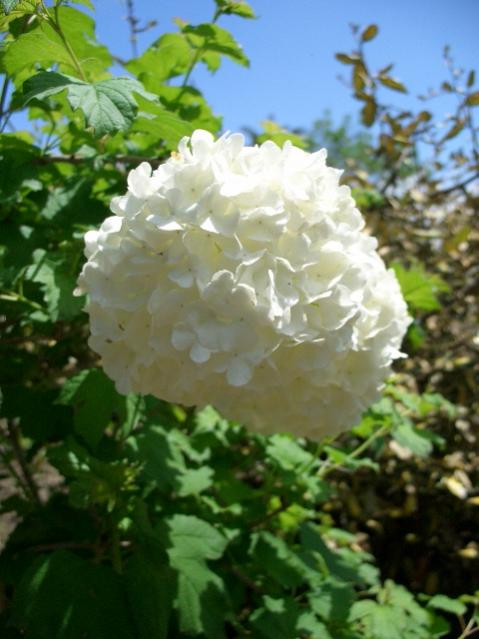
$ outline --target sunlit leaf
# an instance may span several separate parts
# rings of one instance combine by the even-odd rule
[[[361,35],[361,40],[364,42],[370,41],[377,36],[379,30],[377,26],[378,25],[372,24],[367,27],[364,30]]]

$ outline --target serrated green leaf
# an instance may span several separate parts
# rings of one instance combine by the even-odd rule
[[[156,148],[161,140],[168,149],[175,149],[183,136],[190,136],[194,129],[192,124],[183,120],[177,115],[168,111],[160,106],[152,104],[145,107],[144,103],[140,98],[139,102],[142,107],[142,111],[133,124],[132,131],[144,132],[149,134]],[[146,107],[149,111],[144,111]]]
[[[249,66],[249,61],[243,51],[242,47],[236,41],[231,33],[215,24],[205,24],[195,25],[197,26],[187,25],[183,27],[182,32],[187,36],[189,41],[196,50],[200,52],[200,60],[204,62],[210,71],[215,71],[219,68],[221,61],[221,56],[223,55],[244,66]]]
[[[50,639],[54,636],[59,639],[84,639],[89,636],[98,639],[111,639],[112,635],[119,639],[131,639],[133,631],[120,581],[111,568],[88,562],[67,551],[57,551],[50,554],[38,557],[25,573],[16,591],[13,603],[13,616],[12,623],[32,639]]]
[[[327,576],[331,575],[345,582],[361,582],[362,580],[355,565],[346,558],[342,556],[340,552],[334,552],[330,550],[324,541],[318,529],[313,524],[308,522],[301,525],[301,544],[304,552],[302,555],[309,566]]]
[[[148,87],[149,81],[153,81],[155,88],[158,81],[162,82],[186,73],[194,57],[194,50],[183,33],[168,33],[163,35],[156,41],[139,57],[132,60],[128,63],[126,68],[132,73],[137,76],[140,81]]]
[[[428,436],[422,431],[416,427],[409,421],[404,421],[392,430],[392,437],[402,446],[408,449],[416,455],[423,457],[427,457],[432,452],[433,446]]]
[[[158,426],[153,426],[142,432],[131,442],[136,449],[136,457],[144,464],[143,471],[149,479],[155,481],[159,489],[170,491],[172,487],[178,488],[178,479],[185,470],[184,460],[182,455],[178,448],[174,446],[167,433],[164,429]]]
[[[126,589],[131,606],[132,614],[137,631],[138,639],[168,639],[169,633],[169,623],[173,602],[175,581],[173,572],[169,566],[160,564],[154,561],[142,551],[138,551],[128,559],[125,574],[125,581]]]
[[[64,90],[69,86],[73,84],[78,84],[83,85],[84,83],[73,77],[54,72],[40,72],[26,80],[23,85],[23,97],[25,104],[34,98],[39,99],[43,99],[60,92]]]
[[[179,557],[198,560],[211,560],[218,559],[222,556],[227,544],[227,540],[221,533],[208,523],[194,516],[176,514],[168,522],[170,540],[172,544],[172,548],[169,552],[171,557]]]
[[[203,633],[211,639],[218,639],[223,637],[225,606],[224,586],[221,578],[207,566],[206,560],[220,559],[228,542],[226,538],[208,523],[194,516],[176,514],[167,522],[171,547],[168,552],[172,566],[178,574],[178,590],[175,604],[179,613],[181,630],[186,633],[197,634]]]
[[[0,5],[5,14],[9,14],[11,11],[15,9],[20,2],[20,0],[0,0]]]
[[[297,632],[298,628],[297,626],[300,615],[300,609],[297,603],[291,598],[285,598],[277,599],[267,596],[263,596],[263,607],[255,610],[249,619],[255,631],[255,636],[259,639],[290,639],[298,636]]]
[[[405,299],[409,306],[413,309],[428,311],[439,310],[441,306],[438,295],[449,291],[449,287],[438,275],[427,273],[420,264],[414,265],[407,269],[397,262],[395,262],[390,265],[394,270]]]
[[[463,615],[467,612],[467,608],[465,604],[458,599],[454,599],[444,595],[439,594],[432,597],[427,604],[428,608],[432,608],[446,612],[457,615]]]
[[[280,584],[286,587],[296,588],[308,581],[317,582],[320,578],[320,574],[311,569],[289,545],[282,539],[268,532],[264,531],[255,536],[251,553],[257,563],[260,570]]]
[[[71,269],[71,255],[48,254],[42,248],[34,252],[34,264],[27,268],[25,275],[26,279],[40,284],[43,291],[44,298],[51,321],[70,320],[80,313],[84,305],[84,299],[72,295],[76,285],[77,274]]]
[[[354,601],[355,595],[354,591],[351,585],[342,581],[332,578],[328,578],[316,589],[309,595],[308,599],[312,610],[321,618],[329,622],[334,621],[340,621],[348,618],[350,609]]]
[[[248,3],[243,0],[215,0],[218,7],[224,14],[231,15],[236,15],[244,18],[251,19],[255,18],[254,12],[252,8]]]
[[[79,83],[68,85],[68,99],[72,109],[80,109],[84,114],[87,126],[92,127],[96,135],[100,137],[106,134],[127,130],[135,118],[138,108],[134,93],[138,93],[149,99],[157,99],[153,95],[146,92],[141,84],[137,81],[127,77],[117,77],[91,84]]]
[[[202,468],[194,469],[186,469],[178,478],[177,482],[179,486],[179,495],[182,496],[195,495],[199,494],[210,487],[213,482],[213,470],[207,466],[203,466]]]
[[[267,455],[279,465],[284,471],[291,471],[310,464],[314,459],[312,455],[298,444],[295,440],[283,435],[273,435],[268,441],[266,449]]]
[[[3,64],[8,74],[14,76],[27,67],[31,67],[38,64],[46,68],[54,64],[59,64],[61,70],[65,70],[77,77],[78,71],[59,34],[45,21],[39,21],[38,25],[30,31],[21,35],[6,47]],[[106,48],[96,42],[94,30],[95,24],[92,18],[82,12],[67,6],[59,6],[58,11],[58,17],[65,37],[80,63],[85,73],[89,73],[94,77],[103,73],[112,63],[111,55]]]
[[[100,369],[92,368],[83,371],[65,382],[59,396],[58,403],[66,405],[72,405],[74,412],[74,424],[76,432],[81,435],[90,446],[95,447],[99,441],[105,429],[113,418],[120,420],[124,414],[125,399],[116,392],[113,382]]]

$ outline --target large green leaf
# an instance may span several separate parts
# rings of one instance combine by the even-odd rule
[[[9,75],[15,76],[26,68],[38,64],[46,68],[54,64],[59,64],[61,69],[78,77],[78,71],[60,35],[45,21],[39,21],[36,27],[9,43],[5,50],[3,61],[5,69]],[[107,49],[96,42],[94,29],[95,25],[93,19],[84,13],[71,7],[62,6],[58,7],[58,17],[65,37],[80,63],[84,72],[95,78],[103,74],[113,61]]]
[[[13,623],[31,639],[83,639],[87,638],[102,639],[130,639],[134,636],[125,596],[121,588],[120,581],[111,568],[88,562],[69,552],[60,550],[48,555],[41,555],[25,573],[15,594],[13,605]]]
[[[397,262],[395,262],[391,265],[395,272],[405,299],[409,307],[413,310],[433,311],[441,309],[441,304],[438,297],[440,293],[447,293],[450,287],[438,275],[427,273],[422,266],[418,264],[407,269]]]
[[[74,411],[74,424],[76,432],[82,436],[89,445],[93,447],[97,444],[106,428],[113,418],[120,419],[124,416],[125,406],[125,399],[116,392],[113,382],[100,369],[92,368],[83,371],[65,382],[58,401],[62,404],[71,405]]]
[[[39,72],[26,80],[23,85],[23,97],[25,104],[34,98],[39,99],[43,99],[60,92],[64,90],[73,84],[83,85],[84,83],[76,78],[71,76],[54,72]]]
[[[168,520],[169,536],[171,546],[168,552],[172,566],[178,574],[178,590],[175,604],[179,612],[180,628],[184,633],[197,634],[203,633],[211,639],[221,639],[224,635],[223,629],[225,613],[225,594],[223,580],[207,566],[206,560],[220,559],[228,542],[222,534],[206,522],[194,516],[177,514]]]
[[[101,81],[91,84],[78,85],[80,84],[69,85],[68,98],[73,109],[80,109],[84,113],[87,125],[93,128],[96,135],[100,136],[117,131],[124,131],[128,129],[134,120],[137,110],[137,103],[133,94],[138,93],[155,100],[153,95],[147,93],[138,81],[126,77],[119,77]]]
[[[40,284],[51,321],[64,320],[70,320],[80,313],[84,304],[84,299],[73,296],[73,291],[76,285],[77,273],[72,270],[71,255],[52,254],[40,249],[34,251],[34,262],[26,271],[26,279]]]
[[[433,446],[431,442],[431,438],[428,433],[417,428],[409,420],[405,420],[392,430],[392,436],[400,445],[408,449],[413,453],[421,457],[427,457],[432,452]]]
[[[221,56],[225,56],[244,66],[249,66],[249,61],[244,53],[242,48],[233,37],[231,33],[215,24],[206,24],[195,25],[187,25],[183,27],[182,32],[186,35],[194,48],[200,51],[200,60],[206,64],[209,70],[216,71],[219,67],[221,63]]]
[[[194,50],[183,33],[168,33],[163,35],[144,52],[141,56],[130,61],[127,65],[127,69],[136,76],[147,86],[150,79],[157,81],[164,81],[179,75],[186,73],[194,57]]]
[[[172,608],[174,589],[174,576],[170,568],[164,564],[160,564],[140,550],[129,558],[125,573],[125,583],[139,639],[167,639],[169,622]]]
[[[20,1],[21,0],[0,0],[0,5],[5,14],[9,14],[12,10],[16,8]]]
[[[28,101],[34,98],[43,99],[66,89],[69,103],[73,109],[80,109],[84,114],[87,126],[91,127],[98,136],[128,129],[132,123],[137,113],[138,107],[134,94],[139,94],[150,100],[157,100],[154,95],[145,91],[144,87],[136,80],[126,77],[118,77],[91,83],[86,83],[69,76],[53,72],[42,72],[25,81],[23,89],[24,100]]]

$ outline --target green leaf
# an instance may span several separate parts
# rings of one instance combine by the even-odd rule
[[[42,65],[49,65],[55,62],[71,67],[71,60],[65,50],[61,41],[53,31],[47,29],[43,27],[38,27],[33,31],[23,34],[6,47],[2,62],[6,72],[11,76],[15,76],[26,67],[33,65],[35,63]]]
[[[427,604],[428,607],[436,609],[453,614],[458,615],[463,615],[467,612],[467,608],[464,603],[457,599],[453,599],[444,595],[436,595],[431,598]]]
[[[168,149],[175,149],[182,137],[191,135],[195,127],[191,123],[184,120],[174,113],[168,111],[159,105],[151,103],[146,104],[145,100],[140,97],[138,101],[141,109],[141,112],[133,124],[132,131],[148,133],[151,137],[155,147],[158,148],[159,141],[163,141]]]
[[[332,578],[328,578],[316,589],[309,595],[308,600],[313,611],[321,618],[329,622],[334,621],[340,621],[348,618],[350,609],[355,599],[355,594],[351,585],[340,580]]]
[[[72,294],[76,286],[77,272],[72,272],[71,255],[65,255],[48,253],[42,249],[34,251],[34,264],[27,268],[25,275],[26,279],[40,284],[43,291],[44,298],[50,317],[51,321],[69,320],[75,317],[82,311],[84,300]]]
[[[334,552],[328,548],[317,528],[313,524],[308,522],[301,525],[301,544],[304,551],[304,557],[310,567],[321,572],[326,576],[330,575],[339,579],[345,582],[361,582],[362,580],[355,565],[342,556],[340,552]]]
[[[296,588],[302,585],[307,580],[314,582],[320,580],[320,574],[310,568],[290,546],[282,539],[273,535],[269,532],[263,531],[255,536],[251,552],[252,556],[256,561],[260,571],[267,575],[281,585],[288,588]]]
[[[34,14],[38,0],[2,0],[3,15],[0,15],[0,31],[7,31],[11,23],[15,20],[24,16]],[[5,10],[8,5],[10,8],[8,12]]]
[[[442,139],[442,141],[444,141],[452,139],[458,135],[464,128],[466,123],[465,119],[461,118],[457,118],[454,125],[453,125]]]
[[[72,405],[74,412],[74,423],[75,431],[82,436],[91,447],[95,447],[101,438],[105,429],[109,425],[113,418],[120,419],[124,411],[125,398],[121,396],[116,392],[113,382],[98,368],[93,368],[85,370],[66,381],[61,391],[58,402],[65,405]]]
[[[408,449],[413,453],[421,457],[427,457],[432,452],[433,446],[427,434],[416,427],[408,420],[403,422],[392,430],[392,437],[402,446]]]
[[[250,617],[251,624],[256,632],[254,636],[260,639],[291,639],[298,636],[298,623],[300,615],[300,609],[297,603],[291,598],[285,598],[277,599],[267,596],[263,596],[263,606],[255,611]]]
[[[200,60],[204,62],[210,71],[215,71],[219,68],[221,61],[221,56],[225,56],[244,66],[249,66],[249,61],[244,53],[242,48],[233,37],[231,33],[215,24],[205,24],[195,26],[187,25],[183,27],[182,31],[187,37],[192,46],[200,52]]]
[[[172,544],[172,548],[169,552],[172,558],[178,557],[198,560],[198,561],[219,559],[222,555],[227,545],[227,540],[221,533],[208,523],[194,516],[176,514],[168,522],[169,532],[169,537]]]
[[[206,560],[220,559],[228,542],[226,538],[208,523],[194,516],[177,514],[168,520],[169,536],[171,547],[168,551],[172,567],[178,572],[178,590],[175,604],[179,613],[181,632],[196,634],[204,633],[211,639],[220,639],[224,635],[223,627],[225,612],[225,601],[224,586],[221,578],[207,566]]]
[[[478,91],[469,95],[466,100],[466,104],[470,106],[475,106],[479,105],[479,91]]]
[[[287,436],[278,434],[273,436],[268,439],[268,443],[266,449],[267,455],[279,465],[283,470],[288,471],[298,470],[303,466],[309,465],[314,459],[312,455],[298,444],[295,440]]]
[[[138,634],[138,639],[168,639],[168,630],[174,595],[174,575],[168,565],[152,561],[152,556],[147,556],[143,549],[130,556],[126,567],[125,574],[126,589],[131,606],[132,614]]]
[[[178,477],[179,491],[180,496],[196,495],[207,489],[212,485],[214,472],[209,466],[204,466],[197,469],[187,469]]]
[[[130,61],[126,66],[129,71],[138,77],[140,81],[148,87],[149,81],[162,82],[186,73],[194,57],[194,50],[183,33],[168,33],[163,35],[148,48],[141,56]]]
[[[126,77],[117,77],[91,84],[81,83],[69,84],[68,89],[68,99],[72,109],[80,109],[84,114],[87,126],[92,127],[96,135],[100,137],[106,134],[127,130],[135,118],[137,111],[137,103],[133,94],[137,93],[149,99],[157,99],[153,95],[145,91],[142,85],[136,80]]]
[[[3,10],[5,14],[9,14],[20,2],[20,0],[0,0],[0,5]]]
[[[136,457],[144,464],[143,471],[147,478],[154,481],[161,490],[171,491],[172,487],[177,488],[180,475],[185,470],[184,459],[178,447],[174,446],[167,433],[164,429],[158,426],[151,426],[147,430],[140,433],[131,443],[136,449]]]
[[[31,639],[83,639],[90,637],[97,639],[130,639],[134,634],[119,579],[111,569],[101,565],[90,563],[67,551],[57,551],[50,554],[40,556],[25,573],[16,591],[13,603],[13,614],[12,623]]]
[[[401,82],[396,79],[384,74],[380,74],[378,79],[382,85],[393,90],[400,92],[407,93],[407,89]]]
[[[23,85],[23,97],[25,104],[34,98],[39,99],[43,99],[60,92],[73,84],[85,84],[74,77],[54,72],[40,72],[26,80]]]
[[[260,134],[257,138],[258,143],[261,143],[267,140],[270,140],[282,147],[285,142],[289,141],[294,145],[300,148],[306,148],[307,145],[305,140],[302,136],[292,132],[282,127],[277,123],[271,120],[265,120],[260,123],[265,133]]]
[[[3,64],[8,74],[14,77],[26,68],[38,64],[47,68],[53,64],[60,64],[60,70],[66,69],[76,77],[78,72],[59,34],[45,21],[39,21],[36,27],[30,31],[22,34],[6,47]],[[58,18],[65,36],[81,65],[84,72],[94,77],[102,75],[112,62],[111,56],[106,48],[96,42],[94,29],[95,25],[93,19],[84,13],[71,7],[58,6]]]
[[[450,291],[449,287],[438,275],[427,273],[420,264],[414,265],[407,269],[397,262],[393,262],[391,266],[394,270],[405,299],[411,309],[416,310],[430,311],[439,310],[441,306],[438,296],[441,293]]]
[[[362,121],[366,126],[370,127],[374,122],[376,118],[377,106],[376,101],[372,98],[368,98],[361,112]]]
[[[361,40],[364,42],[370,41],[377,36],[379,30],[377,26],[378,25],[372,24],[370,25],[364,29],[361,35]]]
[[[251,19],[256,17],[253,10],[249,4],[243,0],[215,0],[218,7],[224,14],[229,15],[236,15],[244,18]]]
[[[360,61],[360,57],[356,54],[350,55],[351,54],[340,53],[336,53],[335,56],[337,60],[344,64],[350,64],[354,65],[358,63]]]

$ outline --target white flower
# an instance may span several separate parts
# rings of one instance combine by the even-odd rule
[[[243,422],[249,428],[264,433],[286,431],[316,439],[352,426],[371,402],[375,401],[394,359],[401,356],[399,349],[410,319],[394,273],[387,269],[376,251],[377,241],[363,232],[364,222],[346,186],[339,186],[340,171],[326,166],[326,150],[309,154],[287,143],[281,149],[271,141],[255,147],[246,147],[242,135],[226,135],[216,141],[204,130],[180,141],[179,151],[155,171],[145,162],[129,174],[127,195],[112,199],[113,216],[106,219],[98,231],[89,231],[85,237],[87,261],[79,279],[80,290],[88,293],[92,348],[101,355],[104,367],[121,392],[151,393],[163,399],[188,405],[214,404],[226,417]]]

